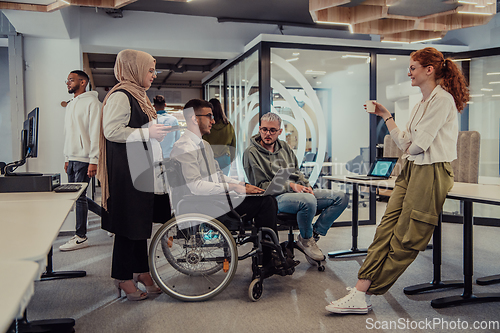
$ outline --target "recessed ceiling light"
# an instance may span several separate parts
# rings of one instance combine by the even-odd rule
[[[468,100],[467,104],[473,104],[475,102],[469,101]]]
[[[489,84],[500,84],[500,81],[496,81],[494,82],[489,82]]]
[[[473,95],[469,95],[469,97],[481,97],[485,95],[483,94],[471,94]]]
[[[467,61],[471,61],[471,59],[469,58],[463,58],[461,59],[452,59],[453,62]]]
[[[300,53],[298,52],[294,52],[292,55],[296,57],[300,55]]]
[[[495,94],[497,95],[492,95],[492,97],[500,97],[500,94]]]
[[[500,72],[489,72],[491,73],[487,73],[486,75],[500,75]]]
[[[299,60],[299,58],[297,57],[294,58],[286,59],[287,62],[291,62]]]
[[[391,58],[388,60],[393,61],[397,60],[395,59],[397,58]]]
[[[326,71],[320,71],[310,70],[306,70],[305,74],[316,75],[325,75],[326,73]]]
[[[281,80],[278,82],[282,83],[285,83],[285,80]]]
[[[319,85],[323,82],[320,81],[315,82]]]
[[[481,91],[489,91],[487,92],[493,91],[493,89],[485,88],[481,88]]]

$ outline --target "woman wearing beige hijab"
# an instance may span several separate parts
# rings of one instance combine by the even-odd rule
[[[147,245],[147,239],[151,237],[153,219],[157,222],[163,222],[152,216],[161,208],[165,213],[164,220],[170,217],[170,208],[167,195],[157,195],[151,186],[154,182],[154,173],[153,162],[161,153],[160,142],[168,132],[169,127],[156,123],[156,112],[146,94],[156,76],[155,59],[145,52],[133,50],[123,50],[117,56],[114,70],[116,79],[120,82],[108,92],[103,104],[98,176],[102,186],[102,203],[104,210],[102,218],[102,229],[115,234],[112,262],[111,274],[119,295],[124,291],[128,300],[141,300],[147,298],[149,294],[157,294],[162,292],[154,283],[149,272]],[[147,292],[143,292],[137,288],[137,281],[145,286]],[[143,172],[138,176],[136,174],[138,169]],[[150,167],[140,169],[145,165]]]

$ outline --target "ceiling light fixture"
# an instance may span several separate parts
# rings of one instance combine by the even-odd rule
[[[477,2],[470,1],[460,0],[458,2],[458,3],[469,4],[477,5]]]
[[[281,80],[278,82],[282,83],[285,83],[285,80]]]
[[[342,58],[359,58],[364,59],[369,58],[369,56],[363,55],[352,55],[348,54],[346,55],[342,55]]]
[[[325,75],[326,73],[326,71],[320,71],[310,70],[306,70],[305,74],[316,75]]]
[[[338,25],[348,26],[351,33],[355,33],[353,31],[352,25],[349,23],[334,22],[324,21],[316,21],[316,23],[321,24]]]
[[[500,81],[496,81],[494,82],[489,82],[489,84],[500,84]]]
[[[473,95],[469,95],[469,97],[481,97],[485,95],[483,94],[471,94]]]
[[[323,82],[320,81],[315,82],[319,85]]]
[[[500,94],[495,94],[497,95],[492,95],[492,97],[500,97]]]
[[[476,5],[475,8],[484,8],[487,6],[483,5]]]
[[[424,39],[426,40],[414,41],[409,44],[422,43],[432,41],[440,40],[443,38],[441,37],[436,37],[438,38]]]
[[[489,91],[487,92],[493,91],[493,89],[485,88],[481,88],[481,91]]]
[[[397,58],[391,58],[388,60],[393,61],[397,60],[395,59]]]
[[[385,39],[380,42],[387,43],[403,44],[409,44],[409,42],[401,41],[397,41],[385,40]]]
[[[500,75],[500,72],[489,72],[491,73],[487,73],[486,75]]]
[[[295,52],[291,55],[295,56],[295,57],[300,55],[300,53],[299,52]]]
[[[291,62],[299,60],[299,58],[298,57],[294,58],[286,59],[287,62]]]
[[[494,14],[492,13],[488,13],[476,12],[460,11],[459,11],[456,13],[463,14],[479,15],[490,16]]]
[[[452,59],[453,62],[470,61],[472,60],[469,58],[463,58],[461,59]]]

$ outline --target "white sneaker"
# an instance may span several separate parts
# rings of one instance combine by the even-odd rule
[[[313,237],[312,237],[308,239],[303,239],[299,233],[297,244],[305,253],[307,257],[308,256],[313,259],[319,261],[321,261],[325,259],[325,257],[322,252],[317,245],[316,242]]]
[[[61,251],[70,251],[79,249],[84,248],[89,246],[88,238],[87,237],[83,238],[79,237],[80,236],[75,235],[66,243],[60,246],[59,249]]]
[[[359,291],[354,287],[352,288],[348,287],[347,290],[349,290],[349,294],[338,300],[332,302],[324,308],[328,311],[333,313],[346,314],[351,313],[360,314],[367,314],[372,305],[370,301],[370,307],[368,307],[366,293]]]

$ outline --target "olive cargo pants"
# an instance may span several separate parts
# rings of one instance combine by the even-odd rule
[[[424,250],[429,242],[439,218],[447,194],[453,186],[453,171],[449,162],[442,162],[425,165],[417,165],[407,160],[404,165],[401,173],[396,180],[395,187],[387,205],[386,211],[376,231],[373,242],[368,249],[367,257],[358,273],[358,278],[372,281],[368,292],[378,295],[386,293],[399,277],[414,260],[420,251]]]

